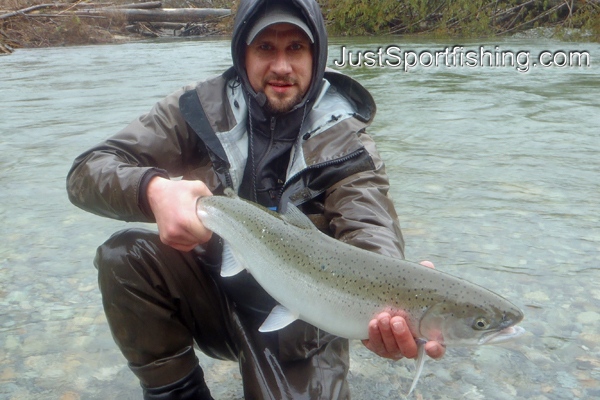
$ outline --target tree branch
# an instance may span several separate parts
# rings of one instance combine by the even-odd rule
[[[56,5],[54,4],[41,4],[43,5],[38,5],[26,8],[12,12],[6,14],[0,15],[0,20],[8,18],[19,15],[23,15],[29,12],[44,8],[54,7]]]

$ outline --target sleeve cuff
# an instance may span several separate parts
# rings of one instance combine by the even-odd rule
[[[145,172],[140,181],[139,189],[138,194],[138,205],[140,209],[146,218],[151,222],[155,222],[155,218],[152,212],[147,195],[147,190],[149,183],[154,177],[158,176],[166,179],[170,179],[169,175],[165,170],[152,168]]]

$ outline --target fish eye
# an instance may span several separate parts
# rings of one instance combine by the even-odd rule
[[[476,319],[473,325],[473,328],[479,330],[484,330],[488,328],[490,324],[490,322],[487,318],[483,317],[480,317]]]

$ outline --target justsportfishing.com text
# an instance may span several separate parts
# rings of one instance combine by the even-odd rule
[[[519,72],[527,72],[534,68],[585,68],[591,66],[591,57],[588,51],[580,51],[546,50],[533,54],[529,51],[522,51],[502,50],[497,46],[489,49],[481,46],[476,50],[459,46],[447,47],[441,50],[434,51],[426,50],[419,51],[405,50],[398,46],[380,47],[376,50],[361,51],[357,50],[349,50],[345,45],[341,49],[341,56],[334,60],[334,66],[341,68],[346,67],[393,68],[407,72],[419,68],[439,67],[460,68],[513,67]]]

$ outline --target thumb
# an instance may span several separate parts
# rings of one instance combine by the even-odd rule
[[[187,182],[190,187],[190,192],[193,196],[198,197],[204,197],[213,196],[213,194],[204,182],[198,180],[196,181],[189,181]],[[196,204],[194,201],[194,205]]]

